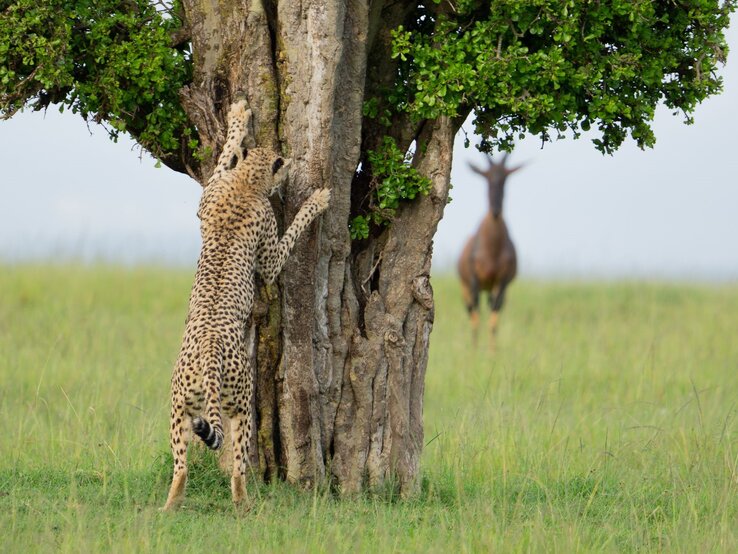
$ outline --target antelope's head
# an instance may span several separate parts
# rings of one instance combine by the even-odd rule
[[[480,168],[473,163],[469,163],[470,168],[475,172],[484,177],[487,181],[488,186],[489,208],[494,218],[497,219],[501,216],[502,212],[505,182],[508,176],[520,169],[522,165],[509,168],[504,165],[508,155],[505,152],[500,163],[495,163],[490,155],[486,155],[489,165],[486,170]]]

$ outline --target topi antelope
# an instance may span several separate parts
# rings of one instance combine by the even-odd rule
[[[504,188],[507,177],[521,167],[505,168],[506,153],[500,163],[495,163],[488,154],[489,167],[484,170],[470,163],[471,169],[487,179],[489,202],[489,209],[475,234],[467,242],[459,259],[458,266],[464,300],[471,319],[475,343],[479,319],[479,291],[488,291],[490,309],[489,326],[493,342],[497,330],[499,313],[504,301],[506,288],[516,275],[517,263],[515,250],[502,215]]]

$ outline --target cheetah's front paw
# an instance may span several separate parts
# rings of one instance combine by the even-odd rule
[[[231,104],[228,115],[228,119],[237,117],[243,114],[244,116],[247,112],[251,112],[248,108],[248,104],[247,100],[243,97],[242,97]]]
[[[314,191],[309,200],[312,203],[318,207],[319,213],[324,211],[328,207],[330,202],[331,194],[330,190],[326,188],[322,188]]]
[[[244,133],[244,135],[249,135],[249,132],[253,115],[252,111],[249,107],[248,102],[243,98],[231,104],[227,117],[229,128],[229,135],[231,132],[240,133]],[[250,143],[248,147],[254,147]]]

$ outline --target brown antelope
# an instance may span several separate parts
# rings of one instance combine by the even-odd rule
[[[500,163],[495,163],[488,155],[489,167],[485,171],[470,163],[471,169],[485,178],[488,185],[489,209],[476,232],[467,242],[459,259],[458,266],[464,299],[472,324],[474,340],[476,342],[479,319],[479,299],[480,291],[487,291],[490,307],[489,326],[493,342],[497,331],[499,312],[503,305],[506,288],[516,275],[517,263],[515,250],[502,215],[504,188],[507,177],[521,167],[505,168],[506,153]]]

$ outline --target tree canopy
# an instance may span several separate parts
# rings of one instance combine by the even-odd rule
[[[721,80],[716,74],[717,64],[725,61],[727,50],[723,33],[736,2],[697,1],[681,2],[642,0],[579,1],[535,0],[504,0],[483,3],[463,0],[439,13],[422,14],[411,26],[396,29],[393,54],[402,58],[401,78],[393,98],[396,107],[429,119],[440,114],[454,115],[466,108],[474,109],[476,130],[483,139],[483,149],[499,146],[508,150],[517,135],[528,132],[541,135],[544,140],[570,129],[575,135],[596,125],[601,132],[594,144],[605,153],[617,149],[629,133],[639,146],[652,146],[655,140],[650,124],[659,101],[688,116],[701,101],[720,90]]]
[[[689,119],[696,105],[722,88],[716,67],[726,60],[727,48],[723,34],[736,0],[656,1],[652,0],[564,1],[553,0],[441,1],[416,4],[401,24],[392,29],[391,55],[399,62],[393,79],[382,84],[380,96],[366,98],[365,115],[380,117],[389,125],[392,113],[404,112],[414,119],[432,119],[440,115],[461,116],[473,110],[475,130],[482,138],[481,149],[511,148],[514,139],[526,133],[539,134],[545,141],[568,130],[575,135],[594,126],[601,132],[594,144],[604,152],[613,152],[629,134],[641,147],[655,144],[650,124],[659,101]],[[0,17],[0,111],[6,119],[25,106],[38,110],[55,104],[107,125],[112,138],[127,131],[147,150],[179,171],[191,157],[197,158],[197,130],[190,124],[179,102],[178,91],[192,79],[192,57],[179,4],[140,0],[66,1],[56,0],[19,0],[3,2]]]
[[[181,155],[184,149],[192,151],[197,147],[197,137],[181,106],[178,92],[191,78],[191,59],[186,39],[178,43],[182,22],[172,7],[162,8],[146,0],[112,0],[68,2],[60,0],[21,0],[2,3],[0,18],[0,111],[6,119],[25,106],[38,111],[54,104],[105,125],[114,140],[120,132],[127,132],[153,155],[182,170]]]

